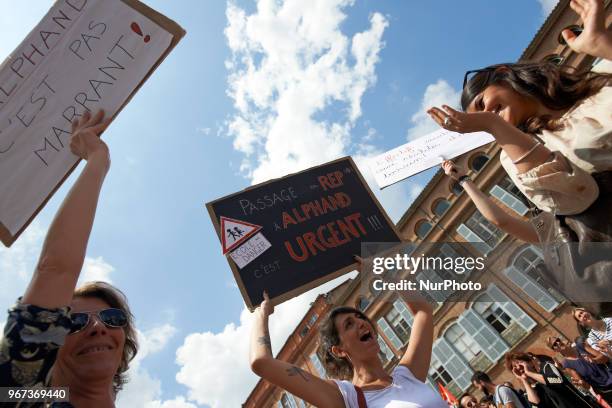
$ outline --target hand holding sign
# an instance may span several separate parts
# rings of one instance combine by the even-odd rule
[[[455,164],[452,160],[446,160],[442,163],[442,167],[446,175],[456,180],[465,175],[466,175],[466,171],[461,167]]]
[[[110,123],[110,119],[104,119],[105,113],[103,110],[99,110],[93,117],[88,110],[79,119],[75,119],[72,124],[72,136],[70,142],[70,146],[72,153],[81,158],[88,161],[93,158],[98,158],[106,164],[106,170],[110,164],[110,159],[107,145],[101,140],[99,136]]]

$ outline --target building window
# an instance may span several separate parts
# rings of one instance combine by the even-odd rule
[[[496,331],[501,334],[509,327],[512,322],[511,317],[497,304],[493,302],[487,301],[484,297],[479,301],[487,303],[479,303],[475,308]]]
[[[567,45],[567,44],[562,34],[564,30],[568,29],[573,32],[576,36],[580,35],[582,33],[583,29],[581,26],[577,25],[572,25],[565,27],[559,32],[558,39],[558,43],[562,45]]]
[[[450,202],[448,200],[444,199],[439,199],[434,203],[433,210],[432,208],[433,213],[439,217],[441,217],[447,210],[450,206]]]
[[[453,194],[459,196],[463,191],[463,187],[456,181],[452,181],[450,185],[450,189]]]
[[[319,357],[316,352],[310,356],[310,360],[318,376],[322,378],[327,378],[326,371]]]
[[[520,215],[525,215],[529,209],[524,203],[523,199],[526,200],[521,192],[514,184],[509,177],[505,177],[501,182],[491,188],[490,193],[493,196]]]
[[[503,237],[504,233],[488,221],[484,217],[479,211],[475,211],[469,219],[458,227],[457,231],[466,241],[471,243],[482,253],[486,254],[496,247]]]
[[[471,385],[470,379],[473,373],[473,371],[464,359],[449,343],[443,336],[435,341],[432,348],[432,357],[428,377],[430,384],[435,385],[440,383],[455,395],[459,395]]]
[[[395,357],[394,353],[392,351],[383,339],[379,336],[377,336],[377,340],[381,351],[380,356],[383,363],[383,365],[390,361],[392,361]]]
[[[479,154],[472,159],[471,159],[469,168],[470,167],[473,171],[477,172],[481,170],[486,164],[488,162],[489,158],[487,155],[483,154]]]
[[[363,312],[364,311],[365,311],[370,304],[372,302],[367,297],[363,296],[360,296],[358,300],[356,305],[357,309]]]
[[[391,328],[388,322],[382,317],[380,317],[377,322],[379,328],[381,333],[388,339],[396,350],[400,350],[402,348],[403,344],[399,337],[395,333]]]
[[[418,237],[422,239],[427,235],[432,228],[432,225],[428,221],[422,220],[417,223],[416,229],[415,227],[415,232]]]
[[[494,285],[488,285],[487,291],[479,296],[473,305],[473,309],[492,327],[499,333],[508,344],[513,345],[517,342],[536,325],[535,321],[513,302],[499,289]]]
[[[473,337],[468,334],[464,328],[457,323],[455,323],[449,327],[444,334],[445,338],[464,359],[467,360],[472,369],[476,371],[485,371],[493,363],[483,352],[482,348]]]
[[[477,356],[481,352],[480,348],[470,337],[466,335],[465,331],[456,324],[452,324],[446,331],[444,335],[445,337],[466,360],[471,360]]]
[[[539,249],[532,244],[523,248],[515,257],[509,267],[504,270],[505,274],[513,283],[519,287],[530,297],[534,300],[544,309],[548,311],[552,311],[564,300],[563,296],[544,282],[540,270],[546,267],[541,253]]]
[[[317,313],[313,313],[310,318],[306,325],[304,326],[300,332],[300,337],[305,337],[316,322],[318,318],[318,314]]]
[[[457,320],[457,324],[469,338],[473,339],[478,345],[486,357],[487,361],[477,357],[471,361],[473,369],[483,370],[488,367],[490,363],[498,361],[505,353],[509,348],[503,337],[478,313],[474,310],[479,303],[475,303],[473,309],[468,309],[461,314]]]
[[[401,340],[403,345],[408,341],[410,334],[410,325],[399,312],[394,306],[385,316],[385,319],[389,324],[397,335]]]

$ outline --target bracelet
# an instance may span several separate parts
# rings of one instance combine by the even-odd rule
[[[531,154],[533,153],[538,146],[542,145],[543,144],[539,141],[537,141],[530,149],[529,151],[528,151],[520,157],[515,160],[512,161],[513,164],[517,164],[522,161]]]
[[[468,181],[472,181],[470,177],[471,176],[466,175],[462,175],[457,181],[460,186],[463,186],[464,183]]]

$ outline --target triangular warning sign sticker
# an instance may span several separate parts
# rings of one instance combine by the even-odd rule
[[[223,254],[227,253],[239,246],[260,230],[262,229],[262,226],[257,225],[247,222],[221,216],[220,219],[220,231],[222,239]]]

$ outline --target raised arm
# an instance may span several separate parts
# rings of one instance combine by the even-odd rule
[[[606,28],[606,16],[604,2],[601,0],[571,0],[570,6],[581,18],[584,24],[584,30],[578,37],[569,29],[564,30],[562,34],[569,47],[575,51],[581,53],[585,53],[590,55],[596,57],[612,60],[612,32]]]
[[[472,180],[468,179],[461,185],[479,211],[488,221],[509,234],[525,242],[538,243],[539,239],[532,225],[527,221],[518,216],[505,211],[487,195],[480,190]],[[465,171],[448,159],[447,161],[443,162],[442,167],[447,175],[456,180],[465,175]]]
[[[269,315],[275,311],[266,292],[264,295],[264,302],[255,310],[250,342],[250,364],[253,372],[264,379],[282,388],[292,394],[318,407],[344,408],[344,401],[337,386],[331,381],[326,381],[303,370],[299,367],[274,358],[272,354],[268,325]]]
[[[598,364],[608,364],[609,360],[608,356],[593,347],[585,341],[584,343],[584,347],[585,351],[590,355],[587,358],[587,360],[593,363]]]
[[[108,124],[104,119],[104,112],[100,111],[92,116],[86,111],[78,121],[73,122],[70,146],[72,152],[88,162],[60,207],[48,231],[35,272],[23,298],[22,303],[51,309],[69,305],[84,261],[87,244],[92,227],[101,187],[110,165],[108,147],[98,136]]]
[[[415,377],[424,382],[426,380],[431,360],[433,341],[433,307],[421,296],[413,292],[409,295],[403,294],[403,299],[405,300],[413,315],[413,322],[407,348],[399,363],[409,368]]]

